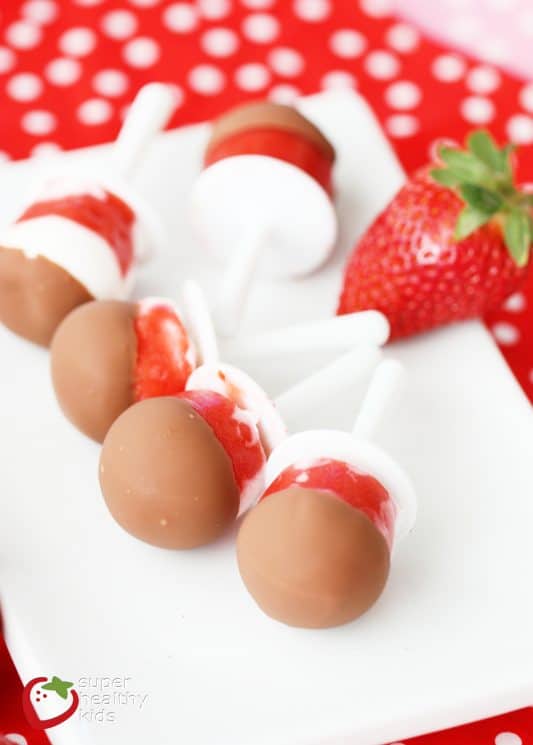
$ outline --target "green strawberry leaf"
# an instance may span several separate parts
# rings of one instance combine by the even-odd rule
[[[467,146],[472,153],[489,168],[499,172],[503,172],[505,164],[505,154],[499,149],[489,133],[484,130],[478,130],[469,134],[467,141]]]
[[[461,179],[450,169],[446,168],[440,168],[431,170],[430,174],[433,179],[437,182],[444,186],[449,187],[456,187],[461,183]]]
[[[503,206],[503,200],[500,195],[495,192],[473,184],[465,183],[460,186],[460,193],[466,203],[476,210],[491,215],[498,211]]]
[[[513,169],[511,155],[516,149],[516,145],[508,144],[501,150],[502,166],[501,170],[505,177],[512,182],[513,176]]]
[[[491,215],[467,205],[460,213],[456,225],[454,234],[455,240],[462,240],[467,237],[480,227],[490,221]]]
[[[73,682],[64,681],[57,677],[53,675],[52,680],[42,686],[43,689],[53,691],[57,693],[62,699],[67,699],[69,689],[73,687]]]
[[[456,223],[454,235],[456,240],[462,240],[490,221],[493,216],[498,216],[499,224],[503,226],[503,239],[510,254],[517,266],[524,266],[528,263],[533,241],[533,194],[523,191],[516,186],[514,178],[514,162],[511,156],[515,149],[514,145],[499,146],[487,130],[480,130],[469,133],[464,149],[442,145],[438,150],[441,163],[429,172],[433,180],[442,187],[450,189],[460,196],[464,204]]]
[[[439,149],[439,155],[444,162],[453,172],[461,182],[477,183],[482,184],[487,179],[488,171],[485,165],[476,156],[471,153],[444,146]]]
[[[505,242],[516,264],[520,267],[524,267],[528,261],[532,236],[531,231],[531,221],[529,216],[523,210],[515,209],[510,212],[505,221],[504,232]]]

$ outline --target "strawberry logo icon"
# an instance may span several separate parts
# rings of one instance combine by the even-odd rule
[[[57,726],[71,717],[77,709],[79,704],[79,697],[71,682],[65,681],[54,675],[51,679],[44,677],[38,677],[29,681],[24,688],[22,695],[23,712],[28,723],[33,729],[44,730]]]

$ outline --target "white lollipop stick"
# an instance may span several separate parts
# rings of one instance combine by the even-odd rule
[[[221,335],[228,336],[235,334],[246,305],[259,259],[268,237],[269,233],[268,229],[255,228],[247,233],[239,246],[237,246],[234,259],[230,263],[223,277],[216,315],[217,321],[217,329]]]
[[[192,280],[188,280],[183,284],[182,296],[185,319],[194,339],[200,355],[202,364],[209,365],[216,364],[219,360],[219,354],[216,336],[205,296],[199,284]]]
[[[376,365],[380,357],[380,350],[375,346],[361,346],[328,365],[296,384],[276,398],[275,403],[283,418],[292,420],[305,416],[310,408],[327,401],[340,389],[350,388],[356,381]]]
[[[389,338],[390,327],[386,317],[378,311],[370,310],[295,325],[256,335],[242,336],[227,342],[224,348],[226,356],[264,358],[322,350],[350,349],[360,344],[383,346]]]
[[[128,178],[136,168],[147,146],[156,134],[164,128],[175,108],[175,96],[170,86],[159,83],[151,83],[140,88],[131,106],[113,148],[113,166],[123,178]]]
[[[404,367],[400,362],[391,359],[383,361],[378,365],[353,427],[352,434],[359,439],[370,440],[378,427],[384,412],[398,389],[405,373]]]

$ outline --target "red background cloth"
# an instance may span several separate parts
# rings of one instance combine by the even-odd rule
[[[116,136],[126,107],[141,84],[153,80],[173,83],[179,105],[171,126],[209,119],[240,101],[267,96],[288,103],[296,96],[334,87],[355,87],[369,100],[407,172],[425,163],[436,141],[443,138],[461,141],[471,127],[487,126],[499,140],[514,139],[521,147],[519,174],[522,181],[533,180],[533,87],[488,65],[443,48],[421,36],[416,29],[390,15],[390,0],[203,0],[180,2],[155,0],[11,0],[2,4],[0,23],[0,159],[42,156],[51,149],[81,147],[111,140]],[[533,273],[526,287],[486,321],[523,388],[533,401],[533,347],[530,330],[533,318]],[[414,740],[417,745],[533,745],[533,710],[529,709],[463,728]],[[4,648],[0,646],[0,733],[17,732],[24,734],[31,745],[41,745],[44,736],[27,732],[19,706],[21,685]]]

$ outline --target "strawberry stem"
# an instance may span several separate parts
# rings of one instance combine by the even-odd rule
[[[459,240],[464,239],[497,216],[501,216],[505,245],[516,264],[522,268],[528,263],[533,239],[533,195],[520,191],[515,184],[513,164],[511,156],[515,148],[511,144],[500,148],[486,130],[477,130],[468,135],[464,149],[442,146],[438,152],[444,166],[431,170],[430,175],[438,183],[457,192],[465,204],[458,218],[454,236]]]

